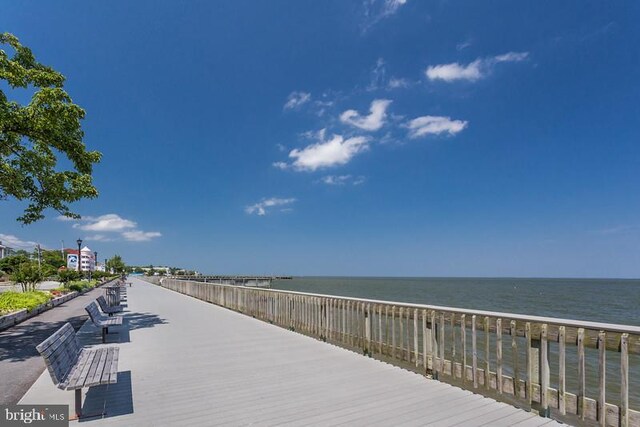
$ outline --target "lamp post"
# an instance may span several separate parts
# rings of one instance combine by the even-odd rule
[[[94,270],[98,271],[97,270],[98,262],[98,252],[96,251],[94,251]]]
[[[81,270],[81,246],[83,241],[79,238],[76,243],[77,243],[78,247],[78,259],[77,263],[78,267],[78,271],[80,274]]]

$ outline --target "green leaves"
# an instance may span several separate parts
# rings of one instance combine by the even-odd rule
[[[30,49],[21,45],[16,37],[8,33],[0,34],[0,47],[8,46],[15,52],[11,58],[4,50],[0,48],[0,79],[5,80],[11,88],[36,88],[29,105],[23,106],[11,100],[0,89],[0,199],[14,198],[31,202],[18,220],[26,224],[42,219],[44,210],[51,208],[66,216],[79,217],[69,209],[68,204],[82,199],[98,197],[98,192],[92,182],[93,166],[101,161],[101,153],[87,150],[83,140],[84,135],[79,122],[85,118],[85,111],[73,102],[71,98],[63,89],[64,76],[52,69],[37,62]],[[64,155],[73,166],[73,170],[59,170],[58,155]]]

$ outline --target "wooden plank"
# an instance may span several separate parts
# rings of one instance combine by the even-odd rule
[[[450,317],[451,339],[451,344],[452,374],[453,378],[457,378],[456,369],[457,362],[456,345],[456,330],[455,313],[451,313]]]
[[[510,323],[511,347],[512,351],[512,359],[513,377],[514,383],[513,381],[514,394],[516,397],[520,397],[519,387],[520,385],[519,358],[517,340],[517,336],[516,327],[517,325],[515,320],[511,320]]]
[[[547,332],[548,327],[547,324],[542,324],[541,328],[540,341],[540,400],[542,409],[542,413],[545,417],[549,415],[548,393],[549,383],[548,351]]]
[[[460,328],[462,359],[462,366],[461,373],[463,384],[465,384],[467,379],[466,370],[467,372],[467,360],[466,337],[466,315],[462,313],[460,322],[461,324]]]
[[[400,360],[404,360],[404,337],[405,339],[404,330],[404,321],[403,317],[404,313],[404,307],[400,307],[399,312],[399,324],[400,328],[399,337],[399,348]]]
[[[585,377],[585,363],[584,340],[584,329],[579,327],[577,336],[578,358],[578,392],[577,399],[578,409],[578,414],[583,421],[585,418],[585,390],[586,386]]]
[[[558,405],[559,411],[561,415],[566,415],[566,396],[565,398],[566,390],[566,354],[565,331],[565,327],[560,325],[559,330],[559,348],[558,352],[559,362],[558,385]]]
[[[485,379],[484,384],[486,389],[490,389],[490,383],[491,385],[490,376],[490,332],[489,328],[490,324],[490,318],[487,316],[485,316],[484,321],[484,327],[483,329],[485,337],[484,353],[485,355]]]
[[[397,356],[396,348],[395,319],[395,306],[392,306],[391,309],[391,353],[390,355],[394,358],[398,357]]]
[[[422,310],[422,330],[423,352],[423,370],[426,374],[428,370],[427,355],[427,351],[428,341],[431,337],[428,337],[427,328],[427,310]]]
[[[628,345],[628,334],[624,333],[621,337],[621,387],[620,385],[621,393],[621,402],[619,411],[620,417],[620,427],[629,427],[629,368]]]
[[[477,366],[477,344],[476,321],[476,315],[472,315],[472,367],[473,387],[476,388],[478,387]]]
[[[436,323],[436,312],[432,310],[431,313],[431,341],[432,369],[434,378],[438,378],[440,365],[437,360],[438,346],[437,342]]]
[[[445,356],[444,358],[445,342],[445,321],[444,312],[440,312],[440,325],[438,330],[439,352],[439,372],[445,373],[444,364]]]
[[[496,369],[497,381],[497,389],[499,394],[503,394],[503,383],[502,378],[503,374],[502,357],[502,319],[498,318],[496,321],[496,361],[497,365]]]
[[[419,342],[418,333],[419,332],[418,325],[418,309],[414,309],[413,322],[413,333],[414,349],[414,353],[415,363],[416,369],[419,365],[419,347],[418,340]]]
[[[605,344],[606,340],[606,334],[603,330],[599,332],[598,342],[599,346],[598,351],[599,357],[598,361],[599,367],[599,381],[598,386],[599,390],[597,404],[597,415],[600,426],[604,427],[606,424],[606,413],[605,409],[606,399],[606,348]]]
[[[533,385],[533,362],[531,359],[531,351],[532,347],[531,332],[531,323],[526,321],[525,326],[526,354],[526,397],[528,405],[531,406],[532,402]]]

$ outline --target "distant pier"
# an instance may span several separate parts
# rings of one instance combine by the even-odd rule
[[[234,276],[230,275],[207,275],[187,276],[179,275],[172,278],[183,280],[188,280],[209,283],[249,287],[266,288],[271,288],[271,282],[275,280],[291,280],[293,276],[250,276],[238,275]]]

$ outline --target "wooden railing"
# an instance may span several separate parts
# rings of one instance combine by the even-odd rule
[[[433,306],[221,285],[164,278],[160,286],[299,332],[354,350],[476,392],[571,424],[611,426],[640,426],[640,327]]]

